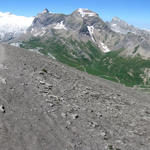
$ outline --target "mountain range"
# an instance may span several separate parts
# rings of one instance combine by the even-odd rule
[[[100,18],[98,14],[92,11],[87,9],[82,9],[80,8],[68,15],[62,14],[52,13],[47,9],[33,17],[24,19],[25,23],[22,22],[19,29],[15,24],[16,28],[14,30],[5,30],[6,35],[2,37],[0,41],[9,43],[9,44],[36,51],[46,55],[61,62],[69,65],[83,71],[122,83],[129,86],[145,84],[149,84],[150,70],[150,64],[149,60],[150,56],[150,32],[148,31],[139,29],[133,26],[128,24],[117,17],[113,18],[111,22],[105,22]],[[8,13],[2,16],[15,16]],[[18,17],[18,21],[20,18],[20,23],[22,17]]]
[[[147,58],[150,56],[150,32],[136,28],[136,27],[129,25],[125,22],[116,17],[117,18],[113,18],[111,22],[105,22],[100,18],[98,14],[94,12],[87,9],[83,9],[79,8],[70,15],[51,13],[46,9],[41,13],[40,13],[35,17],[31,17],[29,18],[20,16],[16,16],[12,14],[8,13],[0,13],[1,17],[0,18],[1,25],[0,28],[0,33],[1,41],[6,41],[18,38],[21,34],[24,39],[28,39],[30,37],[53,37],[56,32],[60,37],[71,38],[74,40],[86,42],[84,41],[91,41],[104,52],[107,52],[123,48],[127,50],[122,54],[129,55],[135,55],[140,54],[142,57]],[[136,46],[138,48],[135,53]]]
[[[119,33],[126,34],[130,32],[134,34],[139,35],[150,34],[150,31],[145,29],[145,31],[143,28],[143,30],[133,26],[134,25],[130,25],[124,21],[117,17],[114,17],[110,22],[106,22],[110,28],[114,31]]]

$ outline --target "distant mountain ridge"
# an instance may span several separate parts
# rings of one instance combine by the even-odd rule
[[[104,39],[105,36],[109,37],[113,39],[112,34],[114,34],[103,21],[96,13],[87,9],[82,9],[80,8],[76,10],[71,14],[69,15],[51,13],[48,11],[44,11],[36,16],[31,26],[27,29],[27,34],[36,37],[47,37],[47,36],[51,37],[55,34],[59,35],[61,37],[69,38],[71,37],[76,40],[86,41],[91,40],[99,47],[101,48],[103,52],[107,52],[110,51],[108,47],[111,49],[115,48],[114,47],[114,40],[112,40],[112,44],[107,45],[103,43]],[[103,36],[98,36],[100,32]],[[115,42],[118,39],[116,38]]]
[[[149,32],[136,28],[119,19],[120,18],[113,18],[112,22],[108,23],[106,23],[100,18],[98,14],[92,11],[87,9],[83,9],[79,8],[69,15],[52,13],[50,12],[46,9],[41,13],[38,14],[35,18],[31,26],[28,28],[26,36],[29,37],[42,37],[40,38],[55,37],[57,34],[57,38],[62,37],[66,39],[71,39],[84,42],[91,41],[103,52],[106,53],[114,50],[118,50],[122,48],[126,50],[121,54],[127,56],[129,55],[134,56],[140,54],[143,58],[147,58],[146,59],[150,57],[150,36]]]
[[[13,38],[16,41],[26,41],[33,37],[38,37],[44,39],[57,37],[58,38],[63,38],[67,40],[71,39],[74,40],[81,41],[85,43],[91,41],[95,46],[99,48],[99,50],[105,53],[112,51],[121,49],[125,49],[125,51],[121,53],[122,55],[131,56],[141,55],[144,58],[148,59],[150,56],[150,35],[148,31],[141,30],[130,25],[123,21],[118,18],[113,18],[111,22],[107,23],[102,20],[97,13],[90,10],[86,9],[79,8],[72,13],[68,15],[62,14],[52,13],[47,9],[40,13],[34,18],[26,18],[21,23],[21,17],[17,20],[18,24],[9,25],[7,31],[5,24],[1,30],[1,41],[12,41]],[[13,27],[14,26],[13,30],[9,31],[9,27]],[[10,20],[11,15],[7,13],[7,15]]]
[[[126,22],[117,17],[115,17],[109,22],[107,22],[107,23],[113,31],[124,34],[127,34],[129,32],[140,35],[145,34],[150,34],[150,31],[145,29],[141,29],[136,27],[132,25],[130,25]]]

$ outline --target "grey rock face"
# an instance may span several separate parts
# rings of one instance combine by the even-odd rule
[[[46,7],[42,13],[49,13],[49,11]]]
[[[0,69],[0,77],[6,79],[6,84],[0,83],[0,106],[4,106],[5,112],[0,111],[0,149],[5,150],[51,150],[86,150],[99,150],[118,149],[125,150],[129,149],[134,150],[148,150],[150,147],[150,128],[149,124],[150,118],[149,112],[150,108],[150,101],[149,97],[133,90],[103,79],[97,78],[63,65],[42,55],[25,50],[6,45],[0,45],[0,62],[2,67]]]
[[[111,22],[107,22],[107,23],[113,31],[118,32],[123,34],[127,34],[129,32],[139,35],[149,34],[150,36],[150,32],[149,32],[145,30],[143,30],[133,26],[134,25],[129,25],[129,24],[122,20],[117,17],[114,17]]]
[[[124,48],[126,51],[123,52],[124,55],[129,55],[134,56],[140,54],[144,58],[150,58],[150,32],[142,30],[130,25],[123,21],[118,18],[113,18],[110,23],[106,23],[100,18],[98,14],[90,10],[86,9],[80,9],[75,10],[72,14],[68,15],[52,13],[47,9],[37,15],[34,19],[32,24],[26,31],[21,34],[13,33],[5,34],[3,41],[6,41],[10,43],[21,41],[26,41],[33,37],[42,38],[43,41],[48,38],[54,37],[61,38],[76,40],[84,42],[92,41],[102,52],[107,52]],[[135,49],[138,45],[139,49],[134,54]],[[146,46],[142,44],[146,42]],[[131,38],[131,35],[134,36],[134,38]]]
[[[108,49],[112,50],[122,48],[122,44],[121,47],[119,44],[115,44],[113,43],[118,43],[118,40],[122,39],[122,35],[120,35],[117,33],[113,32],[103,20],[96,13],[86,9],[78,9],[69,15],[58,14],[46,12],[47,13],[41,13],[36,16],[31,27],[29,27],[27,34],[27,35],[31,35],[31,37],[38,37],[43,38],[52,37],[57,35],[57,38],[62,37],[67,39],[71,39],[86,42],[90,40],[91,41],[103,51],[107,50],[103,47],[108,47]]]
[[[133,55],[136,47],[138,46],[139,47],[136,53],[136,54],[140,54],[144,58],[149,58],[150,54],[150,32],[149,32],[145,30],[140,29],[131,25],[130,25],[124,21],[116,17],[114,18],[113,18],[111,22],[107,22],[107,24],[111,29],[112,30],[118,33],[124,34],[124,38],[120,42],[121,45],[124,45],[124,49],[125,48],[128,50],[123,53],[126,55]]]
[[[45,38],[50,37],[57,36],[57,38],[62,37],[67,39],[71,39],[86,42],[90,40],[91,41],[104,52],[108,52],[114,50],[118,50],[122,48],[126,49],[125,50],[122,55],[129,55],[134,56],[138,54],[139,54],[144,58],[149,58],[150,54],[150,36],[149,32],[136,28],[119,19],[120,18],[113,18],[113,20],[109,23],[105,23],[96,13],[91,11],[87,9],[78,9],[69,15],[57,14],[53,13],[49,13],[49,11],[44,11],[47,13],[42,13],[38,14],[36,18],[34,20],[32,25],[28,30],[28,34],[35,37]],[[135,49],[138,45],[139,49],[134,54]],[[143,43],[147,43],[144,46]]]
[[[103,52],[108,52],[114,50],[118,50],[122,48],[126,50],[123,54],[130,55],[134,56],[140,54],[144,58],[149,58],[150,54],[150,32],[143,30],[137,28],[116,17],[112,19],[112,21],[106,23],[100,18],[98,14],[90,10],[86,9],[80,9],[75,10],[72,14],[68,15],[52,13],[47,9],[37,15],[34,19],[31,26],[25,30],[21,32],[17,31],[13,32],[9,32],[1,33],[4,37],[0,37],[0,41],[7,42],[11,43],[21,41],[28,40],[33,37],[38,37],[44,39],[42,40],[49,38],[57,36],[57,38],[62,37],[66,39],[71,39],[80,41],[84,42],[91,41]],[[135,47],[139,47],[135,54],[135,48]],[[131,34],[133,34],[134,38],[131,38]],[[146,45],[142,44],[146,42]]]
[[[135,35],[138,31],[138,29],[133,26],[128,24],[124,21],[118,18],[119,17],[114,17],[110,23],[108,23],[108,24],[113,31],[118,32],[123,34],[127,34],[128,32],[135,33]]]
[[[33,26],[35,26],[44,27],[54,23],[58,23],[63,20],[64,20],[65,15],[60,15],[48,13],[46,13],[42,14],[44,13],[40,14],[35,18],[33,22]]]

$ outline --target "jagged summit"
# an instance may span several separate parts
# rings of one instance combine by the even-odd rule
[[[49,13],[49,10],[46,8],[45,8],[42,13],[45,14],[45,13]]]
[[[110,22],[110,26],[113,31],[118,32],[123,34],[127,34],[129,32],[136,34],[141,34],[141,33],[140,29],[137,28],[132,25],[129,24],[123,20],[117,17],[112,18],[112,21]]]
[[[118,17],[113,17],[111,22],[121,23],[125,25],[128,25],[128,23],[127,23],[123,20]]]

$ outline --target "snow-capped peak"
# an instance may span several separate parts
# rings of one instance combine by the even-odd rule
[[[32,17],[17,16],[8,12],[4,13],[0,12],[0,37],[3,38],[7,32],[8,34],[12,33],[10,34],[14,33],[12,34],[22,33],[26,32],[26,30],[32,23],[34,18]]]
[[[80,9],[76,10],[79,12],[82,17],[82,18],[86,16],[87,15],[91,17],[96,15],[97,14],[87,9],[78,8]]]

